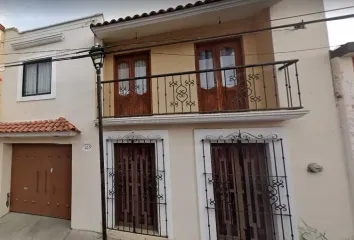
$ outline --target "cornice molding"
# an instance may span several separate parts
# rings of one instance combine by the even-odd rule
[[[60,34],[54,34],[52,35],[35,38],[28,40],[19,41],[11,44],[11,45],[14,50],[18,50],[28,48],[44,45],[53,43],[60,42],[64,40],[64,36],[61,32]]]
[[[274,121],[282,121],[300,118],[309,113],[309,110],[300,109],[298,110],[286,110],[264,111],[243,112],[229,113],[205,114],[184,114],[162,115],[135,117],[113,118],[103,118],[103,126],[109,126],[146,125],[163,124],[167,124],[210,123],[238,122],[251,122]],[[97,124],[97,120],[95,120],[96,126]]]

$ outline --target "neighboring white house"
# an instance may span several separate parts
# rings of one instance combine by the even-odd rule
[[[71,228],[96,231],[101,231],[100,177],[94,67],[89,58],[48,63],[48,49],[76,49],[59,55],[75,52],[79,48],[89,49],[96,41],[117,51],[105,57],[102,88],[105,160],[105,178],[107,227],[112,238],[137,240],[147,239],[200,240],[233,239],[258,240],[290,240],[299,238],[299,228],[304,226],[303,221],[322,232],[330,239],[337,240],[354,236],[354,228],[350,182],[347,174],[349,150],[344,151],[332,82],[331,66],[328,49],[317,47],[329,45],[325,22],[306,25],[304,29],[287,28],[235,36],[239,32],[323,18],[323,13],[291,18],[286,17],[324,11],[323,0],[209,0],[104,22],[102,14],[20,33],[13,29],[5,30],[4,52],[13,54],[3,56],[3,62],[24,63],[19,66],[6,68],[3,73],[2,112],[0,127],[0,201],[0,214],[15,211],[71,219]]]
[[[2,106],[8,106],[2,109],[1,121],[9,124],[2,124],[0,136],[1,181],[0,198],[3,203],[11,199],[11,206],[1,204],[0,209],[1,216],[9,211],[15,211],[71,219],[71,228],[95,231],[101,231],[100,187],[98,149],[98,132],[93,122],[96,117],[95,98],[95,73],[91,60],[87,58],[73,61],[43,62],[51,58],[71,56],[67,54],[88,49],[94,45],[94,36],[89,27],[92,23],[102,22],[103,16],[100,14],[23,32],[19,32],[14,28],[5,30],[4,47],[4,52],[12,54],[3,57],[3,62],[8,63],[12,62],[23,63],[23,66],[9,67],[2,73]],[[57,52],[52,50],[67,50]]]

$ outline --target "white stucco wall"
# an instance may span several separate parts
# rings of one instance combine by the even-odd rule
[[[304,221],[320,231],[325,232],[328,239],[350,238],[353,234],[353,221],[351,211],[352,206],[350,201],[348,183],[346,172],[345,155],[342,146],[339,123],[336,113],[335,100],[333,92],[329,54],[329,48],[315,50],[275,54],[275,60],[294,59],[299,59],[299,77],[302,96],[303,106],[311,111],[308,115],[300,119],[291,121],[286,124],[289,140],[289,151],[291,158],[291,173],[294,192],[295,212],[298,223],[300,227]],[[305,30],[289,31],[273,31],[274,52],[280,52],[329,46],[327,34],[326,23],[316,23],[318,24],[307,25]],[[271,19],[297,15],[305,13],[323,11],[324,9],[322,0],[284,0],[271,8]],[[271,22],[272,26],[309,20],[324,18],[324,13],[303,17]],[[306,165],[312,162],[323,165],[324,169],[322,173],[313,175],[306,172]]]
[[[169,135],[171,170],[172,219],[175,239],[200,239],[200,230],[195,162],[196,158],[194,143],[194,130],[202,128],[215,129],[231,129],[282,126],[286,132],[288,147],[287,155],[290,169],[289,176],[291,187],[291,196],[294,204],[293,213],[299,227],[302,220],[321,231],[326,233],[329,239],[335,240],[353,236],[353,223],[344,152],[342,146],[333,90],[328,49],[321,49],[313,51],[292,52],[275,55],[275,60],[299,59],[299,78],[304,108],[311,110],[309,114],[303,118],[281,123],[225,124],[139,126],[133,126],[109,129],[114,130],[134,131],[142,129],[149,130],[167,130]],[[83,132],[77,137],[61,139],[50,139],[2,140],[0,146],[0,172],[2,170],[0,196],[0,213],[6,212],[2,205],[7,189],[9,178],[4,172],[11,165],[4,159],[9,159],[9,143],[32,142],[73,143],[73,163],[72,228],[100,231],[100,188],[97,131],[93,124],[95,117],[95,97],[94,72],[90,58],[79,60],[58,62],[56,66],[57,78],[56,99],[28,102],[16,102],[18,68],[8,68],[3,74],[3,121],[15,121],[45,119],[53,119],[61,116],[65,117]],[[328,46],[327,32],[325,22],[306,26],[305,30],[291,31],[272,31],[274,51],[279,52]],[[322,0],[284,0],[270,8],[271,19],[324,10]],[[84,47],[92,46],[94,39],[88,27],[62,33],[66,36],[63,42],[18,51],[29,51]],[[282,24],[321,18],[323,14],[272,22],[274,26]],[[306,166],[313,161],[324,167],[324,172],[315,175],[307,173]],[[80,147],[85,143],[90,143],[94,146],[91,152],[83,152]],[[18,61],[20,56],[11,55],[4,58],[5,62]],[[17,32],[12,31],[5,33],[8,38],[17,37]],[[5,52],[13,52],[9,41],[5,46]],[[31,53],[20,57],[31,57]]]
[[[96,231],[101,231],[99,154],[98,147],[98,132],[92,121],[96,118],[95,97],[95,74],[91,59],[87,58],[71,61],[61,61],[55,63],[56,69],[56,95],[54,99],[21,102],[17,101],[17,80],[22,67],[7,68],[3,74],[3,89],[2,93],[3,103],[2,121],[19,121],[53,119],[64,117],[82,131],[78,136],[64,139],[57,138],[35,139],[0,140],[0,152],[3,147],[3,143],[36,142],[72,144],[72,219],[71,224],[72,228]],[[6,31],[4,51],[9,53],[45,51],[55,49],[90,48],[94,43],[94,36],[89,27],[90,18],[74,22],[74,27],[71,23],[20,34],[13,30]],[[65,39],[61,42],[14,51],[10,44],[18,40],[27,40],[52,34],[62,33]],[[32,53],[30,54],[8,55],[3,58],[3,62],[11,62],[46,56],[53,53]],[[87,143],[92,144],[92,149],[89,153],[82,150],[82,145]],[[7,165],[6,158],[0,159],[2,166]],[[6,176],[2,168],[2,182]],[[0,191],[0,200],[6,192]],[[102,16],[95,16],[94,19],[101,20]],[[75,30],[66,30],[75,28]],[[4,152],[0,156],[4,156]]]
[[[332,71],[333,77],[333,82],[334,90],[336,98],[336,105],[340,122],[340,126],[342,134],[343,144],[343,149],[346,155],[346,164],[349,183],[353,182],[354,178],[354,106],[354,80],[353,57],[337,57],[332,59],[331,60]],[[350,183],[351,200],[351,204],[353,207],[354,201],[354,185]],[[352,207],[352,212],[354,210]]]

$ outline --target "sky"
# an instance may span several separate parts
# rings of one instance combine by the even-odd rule
[[[120,17],[130,16],[152,11],[185,4],[197,0],[0,0],[0,23],[7,27],[15,27],[22,31],[65,21],[99,13],[103,13],[106,20],[116,19]],[[354,17],[353,19],[343,20],[328,23],[329,37],[331,46],[336,46],[350,41],[354,41]],[[354,0],[324,0],[326,10],[350,6],[354,6]],[[327,14],[327,17],[349,14],[354,14],[354,8],[347,10],[332,12]]]

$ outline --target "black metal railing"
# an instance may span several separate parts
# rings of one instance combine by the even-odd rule
[[[168,221],[166,191],[166,179],[164,149],[164,140],[159,137],[153,139],[145,138],[139,135],[131,137],[130,135],[122,138],[108,138],[106,141],[106,170],[105,177],[107,193],[106,198],[107,209],[106,216],[108,229],[137,234],[163,237],[168,238]]]
[[[225,137],[215,136],[207,136],[202,140],[203,152],[203,159],[198,160],[203,162],[205,185],[205,203],[206,219],[204,223],[209,228],[208,239],[236,239],[249,240],[253,239],[280,240],[294,239],[294,233],[288,184],[286,161],[283,148],[283,139],[274,134],[267,136],[260,135],[255,136],[246,132],[238,132]],[[206,155],[210,151],[210,158]]]
[[[301,109],[302,105],[297,60],[289,60],[260,64],[256,64],[223,68],[154,75],[142,77],[106,81],[102,82],[103,100],[103,117],[121,117],[155,115],[176,114],[232,112],[287,109]]]

